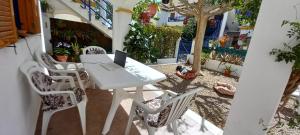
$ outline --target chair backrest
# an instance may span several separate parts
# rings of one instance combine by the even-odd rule
[[[41,95],[43,91],[49,91],[50,88],[52,84],[52,80],[51,77],[50,77],[44,73],[42,68],[36,62],[32,61],[28,61],[24,63],[20,66],[20,68],[21,72],[25,75],[29,83],[33,89],[34,90],[39,94]]]
[[[166,113],[168,113],[168,117],[164,125],[165,125],[169,124],[183,115],[187,109],[188,105],[189,107],[190,102],[194,96],[200,89],[194,89],[180,95],[173,97],[164,104],[159,110],[163,110],[168,107],[170,107],[169,111]]]
[[[83,48],[83,55],[94,54],[106,54],[107,53],[106,50],[101,47],[95,46],[89,46],[85,48]]]
[[[43,66],[48,69],[57,69],[55,65],[55,64],[54,60],[55,61],[49,54],[42,52],[39,50],[38,49],[35,53],[35,57],[38,62],[41,66]]]

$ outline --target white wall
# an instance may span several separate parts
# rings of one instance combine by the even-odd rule
[[[52,11],[53,17],[57,16],[55,15],[66,14],[74,17],[69,17],[67,16],[63,18],[59,18],[57,19],[62,19],[67,20],[81,22],[85,22],[85,19],[81,17],[78,13],[74,12],[73,10],[69,8],[65,5],[59,0],[47,0],[48,4],[52,7]],[[75,19],[71,19],[75,17],[76,17],[78,18]],[[80,4],[76,5],[79,6],[79,5]],[[87,10],[86,13],[87,15]]]
[[[35,130],[38,115],[40,104],[40,99],[30,88],[24,75],[19,71],[19,67],[23,62],[27,60],[31,60],[32,58],[26,44],[24,39],[20,39],[16,44],[17,55],[15,53],[13,48],[4,48],[0,49],[0,112],[0,135],[33,135]],[[42,48],[41,40],[39,35],[34,35],[27,38],[31,51]]]
[[[236,22],[235,14],[235,10],[232,10],[228,12],[227,20],[226,25],[226,26],[228,29],[228,31],[239,31],[239,25],[237,21]]]
[[[51,27],[50,18],[48,18],[52,15],[51,14],[43,13],[41,13],[41,18],[42,16],[41,22],[43,23],[41,23],[43,30],[42,28],[43,32],[44,40],[46,52],[50,52],[54,51],[52,49],[52,44],[50,43],[51,37]]]
[[[287,28],[281,28],[282,21],[285,19],[291,20],[295,19],[296,14],[293,5],[299,3],[299,0],[263,0],[261,8],[253,35],[244,65],[241,78],[240,78],[236,93],[231,108],[224,130],[224,135],[261,135],[265,134],[264,128],[269,124],[274,115],[277,108],[291,72],[292,64],[287,64],[284,62],[275,62],[275,57],[268,54],[274,48],[282,48],[282,43],[288,41],[286,34]],[[264,123],[259,124],[260,121]]]
[[[158,22],[157,23],[158,26],[164,25],[168,22],[168,18],[170,15],[170,13],[163,10],[162,10],[158,12],[157,15],[159,18]]]

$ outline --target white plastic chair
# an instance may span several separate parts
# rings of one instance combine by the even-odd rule
[[[129,118],[125,133],[125,135],[128,135],[130,131],[134,116],[135,117],[136,117],[140,120],[142,120],[148,131],[149,135],[154,135],[155,129],[163,126],[171,124],[175,135],[178,135],[176,120],[180,118],[185,112],[191,100],[194,96],[199,90],[200,89],[194,89],[196,90],[192,90],[180,95],[175,94],[174,92],[168,91],[164,91],[163,95],[151,100],[145,101],[144,102],[135,100],[133,101]]]
[[[46,135],[47,131],[48,124],[52,115],[57,112],[65,110],[74,107],[78,107],[81,122],[82,130],[84,135],[86,134],[86,111],[87,97],[83,89],[84,88],[76,87],[72,76],[49,76],[43,73],[42,69],[36,62],[30,61],[21,65],[20,68],[21,72],[27,77],[29,83],[34,91],[38,93],[42,99],[42,109],[43,113],[42,128],[41,134]]]
[[[101,47],[95,46],[89,46],[85,48],[83,48],[83,55],[96,54],[106,54],[107,53],[106,50]]]
[[[68,76],[73,76],[73,79],[78,83],[80,87],[86,88],[91,85],[94,87],[94,85],[91,81],[88,74],[83,67],[81,67],[79,63],[65,62],[59,62],[53,59],[49,54],[41,52],[42,51],[36,51],[35,54],[36,59],[40,65],[46,68],[51,76],[61,76],[59,75]]]

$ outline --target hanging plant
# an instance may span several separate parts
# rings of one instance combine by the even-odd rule
[[[140,17],[143,12],[147,11],[148,7],[148,5],[152,3],[152,0],[142,0],[140,1],[139,1],[133,9],[132,19],[135,21],[139,22]]]
[[[158,5],[155,3],[153,3],[148,6],[148,10],[147,10],[149,13],[150,17],[154,17],[158,10]]]

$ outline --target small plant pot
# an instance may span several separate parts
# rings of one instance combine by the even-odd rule
[[[224,71],[224,76],[229,77],[231,77],[231,71],[225,70]]]
[[[61,62],[66,62],[68,58],[68,55],[56,55],[57,60]]]
[[[83,2],[80,0],[71,0],[74,2],[79,3]]]
[[[156,16],[154,15],[156,14],[158,9],[158,5],[156,4],[150,4],[148,8],[149,14],[150,17]]]

